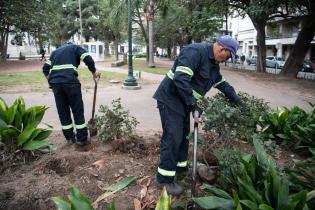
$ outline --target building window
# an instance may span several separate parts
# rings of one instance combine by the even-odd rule
[[[103,52],[103,46],[101,45],[99,45],[99,54],[101,55]]]
[[[89,51],[88,45],[83,45],[83,47],[88,53]]]
[[[91,53],[96,53],[96,45],[91,45]]]

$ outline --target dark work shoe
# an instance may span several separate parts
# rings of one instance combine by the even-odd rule
[[[67,145],[71,145],[75,143],[75,139],[67,139],[66,142],[67,140]]]
[[[85,141],[77,141],[76,144],[80,146],[84,146],[88,144],[89,143],[86,139]]]
[[[172,195],[177,196],[183,193],[184,191],[185,190],[181,187],[173,183],[160,183],[157,181],[156,180],[156,185],[159,189],[163,189],[163,187],[165,187],[167,192],[167,193]]]

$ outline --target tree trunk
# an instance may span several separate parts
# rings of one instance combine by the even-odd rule
[[[118,61],[119,60],[118,53],[118,39],[115,35],[114,43],[115,49],[115,60]]]
[[[171,58],[171,48],[172,50],[171,46],[167,46],[167,56],[170,60]]]
[[[3,29],[0,33],[0,60],[6,60],[7,54],[7,50],[8,36],[9,34],[7,29]]]
[[[154,2],[153,0],[149,0],[147,12],[148,14],[148,27],[149,45],[149,58],[148,67],[154,68],[155,67],[154,60],[154,45],[153,43],[154,39],[153,28],[153,24],[154,10],[153,12],[154,6]]]
[[[110,42],[106,41],[104,43],[104,53],[105,57],[109,57],[110,56],[109,43]]]
[[[302,29],[298,35],[292,50],[286,62],[282,71],[281,72],[282,75],[284,75],[292,77],[296,77],[300,67],[302,64],[306,54],[315,35],[315,15],[309,15],[303,20]]]
[[[257,56],[256,71],[261,72],[265,72],[266,64],[266,53],[265,34],[265,30],[266,20],[264,19],[260,19],[252,18],[251,16],[252,23],[253,21],[254,26],[257,31]]]

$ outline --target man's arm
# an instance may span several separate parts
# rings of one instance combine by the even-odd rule
[[[49,72],[50,74],[51,65],[51,61],[49,58],[45,63],[42,68],[43,73],[45,76],[48,81]]]
[[[198,68],[200,59],[200,54],[196,48],[186,47],[188,48],[183,49],[176,61],[176,67],[173,80],[176,87],[181,98],[184,102],[186,106],[191,107],[195,104],[197,100],[194,96],[191,84],[191,79],[194,75],[194,71]]]
[[[84,62],[88,67],[88,68],[91,72],[92,73],[94,78],[97,78],[101,76],[101,73],[96,71],[95,64],[94,60],[93,59],[82,47],[78,46],[77,50],[77,54],[80,56],[80,60]]]
[[[217,88],[219,90],[228,98],[235,104],[239,106],[243,106],[242,100],[241,99],[236,93],[233,87],[227,82],[226,82],[222,76],[221,74],[219,78],[221,78],[213,87]]]

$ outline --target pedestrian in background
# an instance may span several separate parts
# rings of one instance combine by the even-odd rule
[[[84,115],[84,107],[82,98],[81,85],[78,76],[78,67],[81,60],[86,64],[93,75],[94,78],[98,78],[101,74],[96,71],[94,60],[92,58],[82,47],[71,43],[66,43],[52,52],[51,56],[43,66],[43,72],[48,81],[49,84],[53,91],[57,108],[60,121],[62,126],[62,130],[68,144],[70,145],[76,142],[76,144],[83,146],[88,143],[88,133]],[[72,111],[75,127],[72,122],[70,110]],[[76,131],[76,134],[74,133],[74,126]]]

